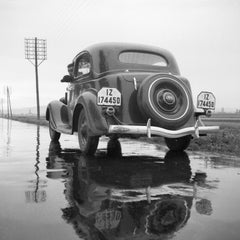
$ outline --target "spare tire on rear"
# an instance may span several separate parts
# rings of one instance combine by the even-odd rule
[[[159,74],[147,78],[142,82],[138,90],[137,100],[138,106],[142,114],[146,119],[151,118],[152,122],[156,125],[165,128],[172,129],[176,129],[184,125],[190,118],[193,112],[193,104],[192,100],[191,91],[187,85],[183,80],[172,75],[164,74]]]

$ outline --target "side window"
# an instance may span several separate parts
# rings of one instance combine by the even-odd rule
[[[73,63],[69,63],[71,64],[68,64],[67,68],[68,72],[69,75],[73,77],[73,71],[74,67]]]
[[[89,73],[91,68],[90,60],[88,55],[84,55],[80,57],[77,64],[77,74],[76,72],[77,77],[80,76],[85,75]]]

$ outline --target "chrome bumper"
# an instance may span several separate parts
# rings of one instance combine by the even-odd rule
[[[150,126],[150,125],[149,121],[146,126],[126,125],[110,125],[109,128],[109,134],[128,134],[143,135],[147,135],[150,139],[151,135],[154,135],[169,138],[177,138],[182,137],[187,135],[191,135],[198,138],[201,134],[213,133],[219,130],[219,126],[201,126],[187,127],[182,129],[176,130],[170,130],[158,127]]]

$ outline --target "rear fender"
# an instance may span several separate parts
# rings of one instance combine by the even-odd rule
[[[191,86],[189,80],[187,78],[180,76],[176,76],[180,79],[181,79],[188,88],[191,94],[192,94]]]
[[[97,136],[106,135],[108,132],[108,126],[107,122],[105,118],[102,114],[102,109],[101,107],[97,105],[97,92],[92,89],[91,89],[81,94],[81,95],[78,100],[77,104],[74,110],[73,117],[73,132],[77,132],[78,130],[78,120],[80,112],[84,109],[86,114],[87,120],[89,124],[90,129],[90,133],[89,134],[93,136]]]
[[[66,124],[69,124],[67,106],[63,103],[57,100],[50,102],[47,107],[46,114],[46,119],[47,121],[51,121],[50,123],[52,128],[57,131],[59,126]]]

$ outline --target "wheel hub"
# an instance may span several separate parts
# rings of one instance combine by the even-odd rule
[[[160,90],[158,94],[157,95],[157,100],[159,107],[165,111],[172,111],[174,110],[176,106],[177,100],[175,93],[168,89],[169,90],[163,89],[165,90]]]

